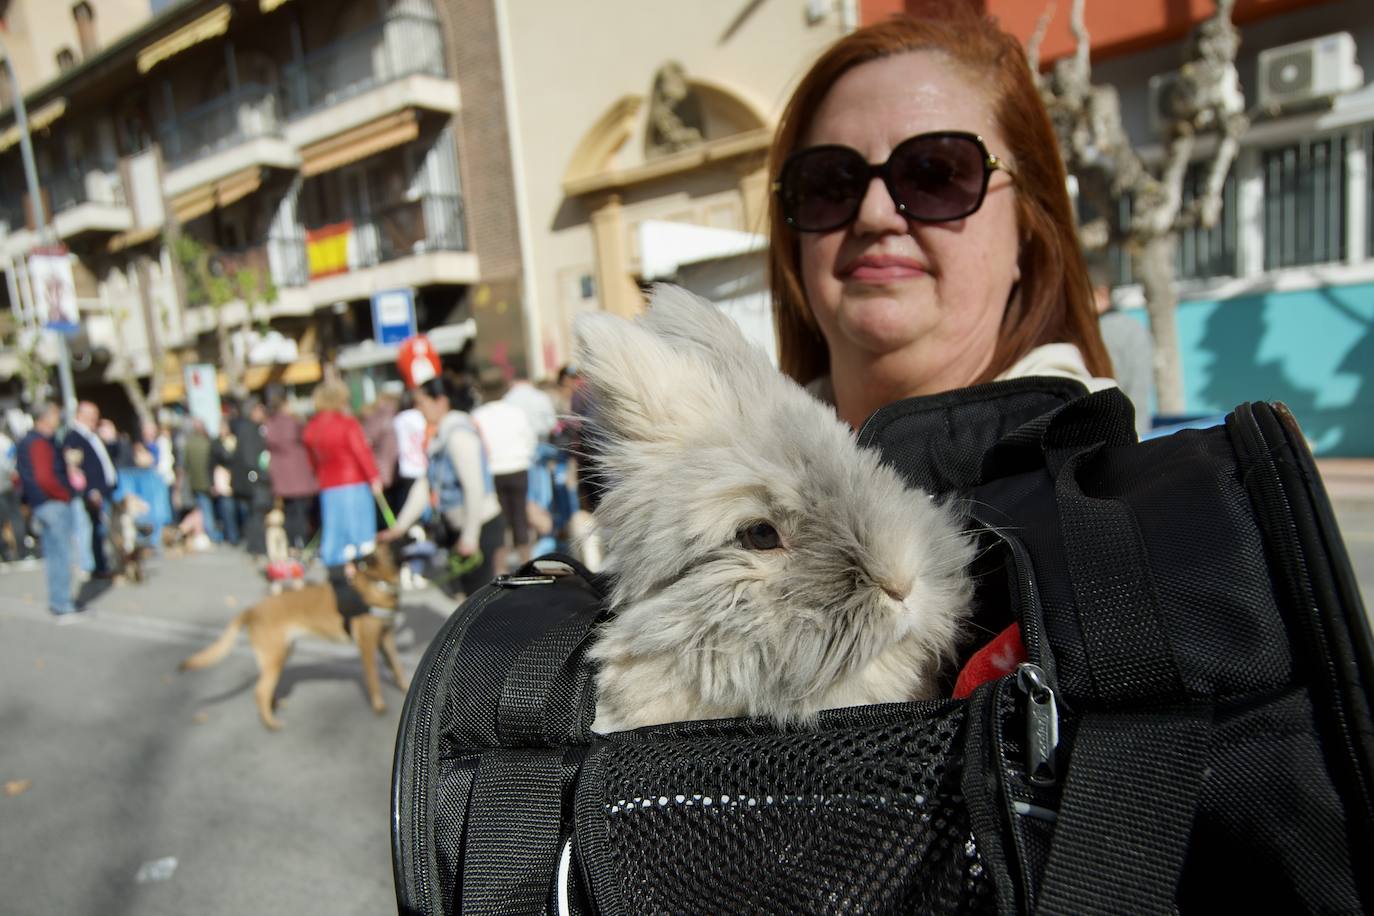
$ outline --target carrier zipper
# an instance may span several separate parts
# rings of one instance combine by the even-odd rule
[[[1026,695],[1026,738],[1027,772],[1030,782],[1039,786],[1050,786],[1057,782],[1057,751],[1059,740],[1059,720],[1056,696],[1050,679],[1042,668],[1032,663],[1021,663],[1016,670],[1016,686]]]
[[[1301,462],[1301,455],[1309,453],[1295,419],[1285,405],[1260,402],[1244,405],[1235,411],[1236,427],[1246,441],[1255,470],[1261,472],[1258,482],[1266,503],[1259,515],[1275,549],[1281,551],[1281,565],[1289,569],[1304,569],[1308,558],[1296,526],[1294,509],[1274,451],[1285,447]],[[1374,787],[1360,762],[1361,756],[1352,737],[1354,728],[1341,689],[1341,677],[1326,634],[1317,618],[1319,610],[1310,580],[1303,583],[1289,577],[1288,587],[1299,609],[1299,624],[1309,644],[1311,654],[1322,661],[1312,669],[1321,677],[1321,692],[1347,758],[1353,765],[1353,782],[1366,812],[1374,811]],[[1311,511],[1315,512],[1315,499],[1299,487],[1300,493]],[[1284,537],[1279,539],[1277,528],[1282,528]],[[1278,428],[1267,432],[1266,423]]]

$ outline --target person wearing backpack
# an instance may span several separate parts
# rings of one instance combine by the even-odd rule
[[[426,381],[414,390],[415,405],[434,432],[429,441],[427,476],[416,480],[397,515],[395,524],[379,534],[379,540],[392,541],[404,535],[420,518],[426,506],[433,505],[443,525],[442,546],[449,547],[466,567],[457,577],[460,590],[470,596],[493,578],[495,558],[505,539],[505,527],[493,477],[488,450],[470,414],[476,400],[471,388],[444,375]]]

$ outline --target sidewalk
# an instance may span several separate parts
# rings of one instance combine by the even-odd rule
[[[1333,503],[1374,509],[1374,459],[1362,458],[1331,458],[1317,460],[1316,462],[1329,496]]]

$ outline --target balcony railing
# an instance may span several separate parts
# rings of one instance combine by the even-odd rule
[[[48,195],[47,203],[54,214],[84,203],[119,205],[125,204],[124,188],[114,164],[92,168],[67,171],[56,176],[45,185]]]
[[[280,105],[277,86],[251,83],[240,85],[236,90],[200,106],[176,118],[161,132],[164,155],[171,166],[178,166],[255,137],[278,134],[281,126]]]
[[[330,44],[285,67],[283,77],[288,118],[295,118],[321,107],[334,104],[399,78],[415,74],[445,75],[442,39],[438,22],[432,19],[408,14],[399,14]]]
[[[430,194],[415,200],[400,202],[380,208],[373,215],[356,222],[333,222],[309,231],[314,238],[309,243],[312,276],[319,277],[350,270],[371,267],[384,262],[433,251],[467,251],[467,244],[461,196],[454,194]]]
[[[262,244],[233,249],[212,249],[205,254],[204,265],[209,274],[208,282],[219,285],[218,298],[225,302],[243,298],[239,285],[241,275],[248,273],[241,279],[256,285],[257,298],[262,302],[268,298],[271,287],[303,287],[307,281],[303,240],[271,237]],[[211,305],[217,297],[198,270],[187,269],[188,303],[192,306]]]

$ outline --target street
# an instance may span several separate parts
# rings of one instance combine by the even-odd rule
[[[59,628],[45,611],[41,571],[8,571],[0,579],[0,736],[0,881],[6,914],[193,914],[293,913],[376,914],[394,910],[387,823],[389,774],[402,694],[383,674],[387,713],[377,717],[366,706],[356,656],[350,648],[301,639],[279,686],[285,730],[273,735],[260,726],[251,697],[256,669],[244,638],[224,663],[204,671],[177,674],[177,662],[212,640],[231,616],[266,592],[250,561],[236,550],[157,560],[148,583],[112,588],[93,600],[98,617]],[[434,589],[405,595],[406,622],[397,636],[409,671],[445,617],[449,604]],[[1341,523],[1365,596],[1374,595],[1374,503],[1338,506]]]
[[[233,615],[265,594],[265,584],[247,557],[234,549],[156,561],[147,583],[115,587],[93,600],[98,617],[59,628],[46,612],[41,571],[9,571],[0,578],[0,737],[0,881],[6,914],[207,914],[280,913],[373,914],[394,911],[388,831],[389,775],[402,694],[383,672],[387,712],[378,717],[367,706],[355,651],[319,641],[299,640],[278,689],[285,729],[273,735],[259,723],[251,696],[257,669],[245,640],[216,668],[179,674],[180,659],[210,642]],[[397,637],[408,672],[442,622],[449,602],[433,589],[405,597],[406,622]]]

